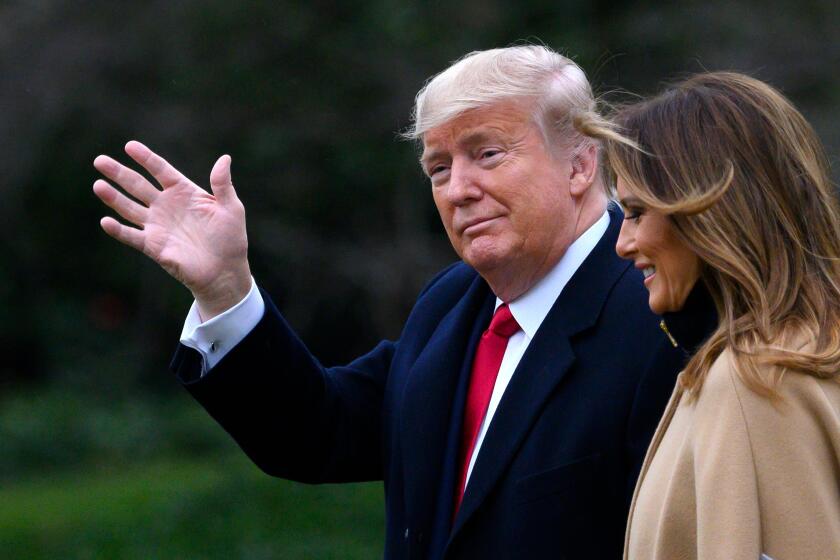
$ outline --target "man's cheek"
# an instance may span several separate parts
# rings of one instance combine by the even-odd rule
[[[463,238],[458,236],[447,223],[445,228],[447,235],[453,248],[459,257],[463,258],[463,253],[464,249],[463,245],[465,241]]]

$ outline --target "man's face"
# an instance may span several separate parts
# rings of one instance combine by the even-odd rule
[[[567,157],[552,156],[529,112],[519,104],[506,102],[468,111],[448,122],[427,132],[424,137],[423,169],[431,179],[434,200],[451,243],[460,257],[485,277],[523,276],[544,274],[558,261],[574,238],[576,209],[570,191],[571,163]]]

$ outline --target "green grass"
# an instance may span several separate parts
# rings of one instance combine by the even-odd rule
[[[367,559],[381,557],[384,527],[381,484],[306,486],[270,478],[256,469],[243,455],[228,456],[184,461],[166,460],[134,464],[118,470],[92,467],[85,471],[60,472],[19,481],[5,480],[0,492],[0,556],[4,558],[85,558],[236,559],[328,558]]]

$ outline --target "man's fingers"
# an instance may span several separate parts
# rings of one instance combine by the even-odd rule
[[[105,181],[100,179],[94,183],[93,188],[95,195],[109,207],[115,211],[123,218],[136,225],[141,226],[145,224],[149,211],[147,207],[141,205],[122,194]]]
[[[165,189],[181,183],[191,182],[164,159],[139,142],[135,141],[129,141],[125,147],[125,152],[133,159],[147,170],[160,184]]]
[[[222,155],[216,162],[211,170],[210,179],[211,189],[214,195],[223,205],[228,203],[235,198],[235,192],[232,184],[231,171],[231,157],[228,155]]]
[[[94,167],[105,176],[121,186],[127,192],[135,198],[148,205],[156,198],[160,191],[139,173],[121,164],[115,160],[105,155],[100,155],[94,161]]]
[[[103,217],[100,222],[101,227],[107,234],[121,242],[141,252],[144,250],[144,231],[133,228],[121,224],[111,217]]]

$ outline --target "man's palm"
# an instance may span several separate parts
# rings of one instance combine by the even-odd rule
[[[147,170],[160,183],[160,190],[138,173],[106,156],[99,156],[94,162],[95,167],[135,199],[130,199],[103,179],[94,182],[94,192],[103,202],[136,227],[124,225],[109,217],[103,218],[100,224],[109,235],[147,255],[158,263],[170,274],[190,289],[198,301],[203,316],[217,314],[244,297],[250,285],[250,273],[247,262],[247,241],[244,209],[231,184],[229,156],[222,156],[213,167],[210,179],[213,195],[202,189],[153,152],[138,142],[128,142],[125,152]]]

